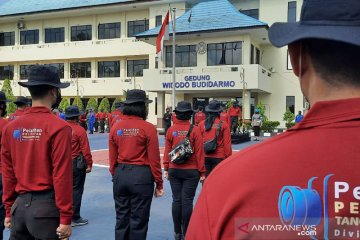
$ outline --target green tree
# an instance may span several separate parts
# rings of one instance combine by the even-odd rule
[[[268,119],[268,118],[265,114],[265,107],[262,103],[261,101],[257,104],[256,108],[259,109],[259,112],[262,117],[262,119],[263,123],[269,120]]]
[[[115,109],[116,102],[117,103],[124,101],[123,100],[123,98],[121,97],[117,97],[114,101],[111,108],[111,111],[114,111]]]
[[[83,110],[84,108],[83,103],[80,97],[75,97],[75,98],[72,104],[74,106],[78,106],[79,110]]]
[[[66,108],[70,106],[70,102],[69,98],[63,98],[59,105],[59,109],[60,109],[64,111],[66,110]]]
[[[91,97],[88,102],[87,105],[86,109],[89,110],[89,109],[93,109],[93,111],[97,111],[98,109],[98,99],[94,97]]]
[[[100,103],[99,106],[98,110],[100,111],[103,110],[107,113],[110,112],[110,104],[108,98],[103,98]]]
[[[283,119],[286,123],[285,124],[287,128],[288,129],[292,128],[295,124],[294,119],[295,121],[295,114],[293,114],[288,108],[287,110],[284,114]]]
[[[14,96],[11,85],[11,81],[9,79],[5,79],[7,80],[4,80],[3,85],[1,91],[3,91],[5,94],[7,99],[13,101],[16,99]],[[15,112],[17,108],[15,104],[13,102],[9,102],[7,106],[7,114],[9,115]]]

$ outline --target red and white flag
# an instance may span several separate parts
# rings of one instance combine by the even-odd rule
[[[158,59],[162,61],[163,51],[164,46],[164,42],[165,40],[169,40],[169,11],[168,11],[162,25],[157,38],[156,43],[156,54],[158,55]]]

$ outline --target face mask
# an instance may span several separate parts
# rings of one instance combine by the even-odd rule
[[[2,110],[1,117],[5,117],[7,113],[6,108],[7,110],[7,106],[6,103],[2,103],[0,106],[0,110]]]
[[[57,95],[56,102],[52,105],[52,109],[54,109],[58,108],[62,99],[61,92],[58,88],[57,90]]]

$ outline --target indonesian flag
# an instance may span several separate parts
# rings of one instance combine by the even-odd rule
[[[164,40],[169,40],[169,11],[168,11],[162,25],[157,38],[156,43],[156,54],[158,55],[158,59],[162,61],[163,50]]]

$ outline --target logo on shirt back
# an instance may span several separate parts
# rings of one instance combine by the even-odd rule
[[[20,142],[29,141],[40,141],[42,134],[43,130],[41,129],[34,128],[30,129],[25,128],[21,128],[13,131],[13,138],[18,141]]]
[[[130,129],[121,129],[117,130],[117,135],[121,137],[133,137],[138,136],[138,135],[140,131],[140,130],[136,128],[132,128]]]
[[[189,131],[173,131],[173,137],[186,137],[186,136],[188,132]]]

